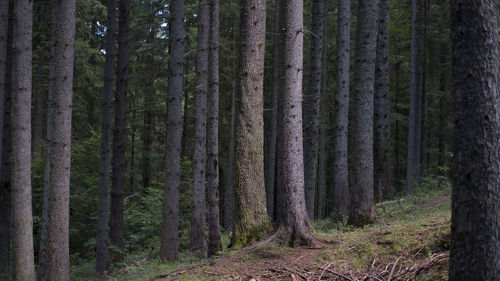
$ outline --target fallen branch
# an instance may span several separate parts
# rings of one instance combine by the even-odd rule
[[[376,207],[378,207],[390,204],[403,202],[407,200],[403,198],[400,199],[395,200],[380,202],[375,204]]]
[[[354,281],[356,281],[347,276],[343,274],[335,272],[327,268],[323,268],[318,266],[319,269],[322,269],[330,273],[339,277],[341,277],[347,280]]]
[[[392,277],[397,264],[398,264],[398,263],[400,259],[399,257],[394,264],[387,280],[387,281],[391,281],[391,279]]]

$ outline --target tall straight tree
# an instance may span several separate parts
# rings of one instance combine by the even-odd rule
[[[375,201],[379,201],[392,195],[390,144],[390,108],[389,85],[389,7],[388,0],[379,0],[379,14],[378,25],[377,46],[374,91],[375,93],[374,106],[374,195]]]
[[[7,42],[9,22],[9,0],[0,0],[0,140],[4,139],[3,138],[3,131],[1,127],[3,124],[3,117],[4,107],[6,92],[6,82],[7,74],[6,76],[7,68],[7,58],[8,46]],[[0,150],[0,162],[2,157],[1,148]]]
[[[116,86],[115,99],[115,122],[113,134],[113,161],[112,166],[113,172],[112,176],[111,199],[110,239],[112,244],[119,250],[113,257],[115,261],[119,261],[123,260],[123,239],[124,227],[123,210],[124,190],[126,166],[126,146],[127,138],[126,127],[127,105],[128,79],[128,73],[130,25],[130,0],[120,0],[119,5],[119,23],[118,46],[118,62]]]
[[[264,171],[264,160],[263,95],[263,81],[265,44],[266,0],[240,0],[240,14],[239,66],[237,82],[235,145],[235,164],[234,168],[235,178],[235,188],[237,216],[233,234],[233,244],[244,245],[255,239],[260,239],[272,229],[266,209],[266,201]]]
[[[500,280],[500,204],[500,141],[500,50],[498,46],[500,23],[498,13],[500,3],[495,0],[468,1],[464,0],[453,0],[451,4],[453,53],[452,70],[455,135],[454,140],[454,159],[452,201],[452,217],[449,277],[449,281],[481,280]]]
[[[13,227],[12,232],[12,244],[14,260],[14,280],[35,280],[33,238],[32,200],[31,195],[31,106],[32,60],[32,0],[19,0],[14,3],[13,55],[12,76],[13,74],[12,99],[12,214]]]
[[[208,81],[209,85],[208,98],[208,102],[207,106],[208,110],[207,116],[208,120],[207,125],[207,164],[208,202],[208,257],[212,256],[218,253],[221,249],[220,225],[219,218],[219,168],[218,159],[219,155],[218,148],[219,143],[218,138],[219,108],[219,23],[219,0],[210,0],[209,52],[209,74]]]
[[[334,139],[333,170],[332,174],[333,188],[333,208],[341,213],[346,214],[349,207],[348,159],[348,139],[349,105],[350,59],[350,19],[351,15],[350,8],[350,0],[339,0],[338,12],[337,63],[337,88],[335,97],[334,124],[335,131]]]
[[[419,26],[417,18],[421,12],[419,9],[421,0],[412,0],[411,36],[410,65],[410,105],[409,114],[408,137],[407,179],[407,192],[411,194],[416,181],[419,177],[421,129],[422,99],[421,94],[422,96],[422,67],[420,59],[422,51],[420,42],[421,40],[421,32],[418,27]]]
[[[106,271],[108,260],[108,228],[110,176],[111,152],[112,125],[113,109],[113,93],[114,71],[115,45],[116,17],[116,0],[108,0],[106,4],[107,8],[107,20],[105,42],[105,47],[106,53],[104,69],[104,79],[102,105],[102,125],[100,169],[99,172],[99,206],[96,245],[96,271],[97,275],[101,275]]]
[[[163,220],[160,253],[160,257],[162,261],[177,259],[178,254],[179,236],[178,237],[179,225],[179,195],[180,165],[182,145],[181,142],[183,130],[182,117],[182,108],[184,64],[184,21],[185,5],[184,0],[172,0],[170,4],[169,34],[170,42],[169,49],[170,57],[168,71],[167,114],[167,140],[165,170],[166,168],[166,182],[163,207]]]
[[[319,126],[321,86],[322,60],[323,39],[325,0],[313,0],[311,16],[312,25],[310,37],[311,41],[310,58],[310,65],[308,91],[305,100],[304,157],[305,194],[306,200],[306,206],[310,219],[314,218],[316,198],[317,175],[318,159],[319,137]]]
[[[373,208],[373,140],[374,82],[377,35],[378,0],[358,0],[355,49],[354,79],[351,117],[351,122],[349,128],[351,145],[350,158],[350,173],[349,192],[350,196],[349,223],[355,225],[363,225],[372,221],[374,217]]]
[[[278,210],[278,227],[270,239],[280,244],[290,246],[315,245],[315,240],[311,231],[311,226],[306,208],[304,190],[304,182],[302,116],[302,87],[303,65],[303,0],[290,0],[288,1],[280,1],[280,54],[279,58],[280,66],[279,102],[280,114],[279,118],[278,169],[278,185],[280,197],[284,201],[278,206],[283,209]]]
[[[47,251],[48,257],[47,280],[59,280],[64,281],[69,280],[69,212],[70,177],[71,125],[73,86],[73,70],[75,35],[76,0],[56,1],[53,7],[55,13],[54,34],[56,36],[54,49],[55,53],[53,65],[54,69],[53,100],[50,106],[54,112],[50,125],[53,139],[47,141],[50,147],[49,164],[51,168],[49,179],[50,183],[47,232]]]
[[[206,252],[207,248],[205,236],[205,224],[206,220],[205,215],[205,187],[206,175],[205,171],[206,167],[206,119],[207,115],[206,111],[208,84],[208,42],[210,14],[209,11],[209,3],[205,0],[200,0],[198,8],[198,44],[196,68],[196,85],[195,108],[195,144],[193,160],[193,188],[192,197],[193,207],[191,221],[191,232],[190,241],[192,250],[198,250],[202,252]]]

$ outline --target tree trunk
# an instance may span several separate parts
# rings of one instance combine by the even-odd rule
[[[205,253],[207,249],[205,230],[206,225],[205,212],[205,185],[206,177],[205,173],[206,163],[206,113],[208,82],[208,46],[209,24],[209,3],[205,0],[200,0],[198,14],[198,44],[196,70],[196,86],[195,109],[195,145],[193,161],[193,191],[192,195],[193,207],[191,221],[191,249]]]
[[[218,158],[219,154],[218,149],[219,142],[218,137],[219,109],[218,110],[219,98],[219,43],[219,0],[210,0],[210,17],[209,40],[209,75],[208,79],[209,87],[207,109],[208,107],[207,140],[207,163],[208,199],[208,254],[209,257],[218,253],[221,249],[220,225],[219,220],[219,169]]]
[[[440,49],[440,66],[441,64],[439,83],[439,99],[438,128],[440,128],[438,135],[438,166],[442,167],[446,165],[445,137],[445,130],[443,129],[447,123],[447,116],[445,108],[446,92],[446,80],[447,70],[445,66],[446,62],[446,54],[448,53],[448,49],[446,43],[442,43]],[[443,172],[438,172],[441,174]],[[441,169],[438,170],[441,171]]]
[[[123,213],[124,185],[126,166],[126,156],[125,158],[127,136],[126,127],[127,103],[128,79],[128,72],[130,24],[130,0],[120,0],[119,5],[119,23],[118,46],[118,64],[115,99],[115,124],[113,138],[113,161],[112,165],[113,173],[112,177],[111,198],[110,241],[117,248],[117,252],[112,254],[115,261],[123,261],[123,246],[124,226]]]
[[[375,91],[374,108],[374,196],[376,202],[391,197],[392,193],[390,147],[390,107],[389,84],[389,5],[388,0],[380,0],[379,8],[378,31],[374,93]]]
[[[169,20],[170,33],[169,31],[170,45],[169,49],[170,55],[170,59],[168,69],[168,83],[167,102],[167,133],[166,160],[165,164],[166,174],[166,183],[164,196],[163,213],[163,220],[160,253],[161,261],[174,260],[178,257],[179,233],[179,187],[181,167],[181,152],[182,148],[181,141],[183,131],[182,116],[182,105],[184,74],[184,12],[185,14],[184,0],[173,0],[170,4],[170,8],[171,16]]]
[[[407,191],[410,195],[413,191],[413,188],[419,176],[420,152],[421,130],[421,107],[422,97],[421,99],[422,89],[421,79],[422,77],[422,69],[420,61],[421,52],[420,41],[420,31],[418,27],[418,18],[420,13],[417,3],[423,0],[412,0],[412,15],[411,42],[410,65],[410,99],[408,143],[407,184]]]
[[[280,1],[280,55],[279,59],[280,65],[279,104],[280,110],[278,155],[278,183],[281,190],[281,197],[283,201],[279,206],[284,209],[279,211],[279,223],[275,233],[269,239],[281,245],[292,246],[314,245],[315,241],[311,231],[311,227],[305,203],[304,182],[302,123],[302,87],[303,65],[303,0]]]
[[[453,117],[455,126],[453,183],[449,281],[473,280],[500,280],[500,204],[500,141],[500,50],[497,43],[499,39],[500,19],[498,15],[499,2],[494,0],[469,1],[457,0],[451,2],[453,58],[452,73],[453,81],[454,113]]]
[[[348,116],[349,112],[350,52],[350,20],[351,16],[349,0],[339,0],[338,15],[337,60],[337,89],[335,98],[334,125],[334,137],[333,174],[332,178],[333,190],[333,209],[345,215],[349,208],[349,194],[348,171],[348,124],[349,120]]]
[[[50,186],[48,210],[47,239],[47,251],[48,259],[47,280],[69,280],[69,211],[70,177],[71,125],[73,87],[73,69],[75,34],[75,22],[76,0],[60,2],[55,1],[55,26],[54,31],[55,41],[53,98],[52,108],[53,114],[50,126],[52,131],[52,139],[47,143],[50,147],[49,164],[51,168],[49,178]]]
[[[12,71],[13,75],[12,98],[12,187],[12,220],[13,224],[12,237],[12,243],[14,259],[14,280],[35,280],[33,241],[33,229],[31,187],[31,103],[32,65],[32,2],[28,0],[19,0],[14,2],[14,25],[13,60]]]
[[[142,181],[142,192],[146,192],[151,184],[151,154],[152,150],[154,126],[153,123],[153,109],[155,90],[155,80],[156,74],[154,52],[154,47],[151,48],[146,55],[145,61],[148,70],[145,74],[146,76],[144,80],[146,83],[144,86],[144,114],[142,138],[143,142],[143,147],[142,154],[143,152]],[[151,45],[155,44],[156,29],[154,21],[155,4],[151,4],[150,19],[147,27],[148,31],[150,29],[146,43]]]
[[[352,108],[352,117],[349,129],[351,145],[350,149],[350,182],[349,189],[350,199],[349,218],[348,223],[360,226],[373,221],[374,217],[373,200],[373,128],[374,96],[374,80],[377,38],[378,0],[373,1],[369,0],[359,0],[358,3],[355,52],[356,56],[354,67],[354,78]]]
[[[272,61],[272,78],[271,101],[271,111],[267,149],[265,181],[266,191],[266,205],[269,217],[273,220],[275,215],[275,208],[274,204],[275,200],[276,172],[276,154],[277,132],[278,107],[279,73],[279,4],[280,0],[275,0],[275,9],[273,29],[273,36]]]
[[[100,154],[101,152],[99,178],[99,186],[98,219],[96,243],[96,274],[99,276],[104,274],[108,264],[108,230],[110,175],[111,153],[112,122],[113,112],[113,93],[114,71],[115,45],[116,17],[116,0],[108,0],[106,4],[107,6],[107,26],[105,40],[105,47],[106,53],[104,69],[104,79],[102,105],[102,132]]]
[[[237,80],[236,117],[235,142],[235,164],[234,168],[237,217],[233,235],[233,245],[242,246],[247,244],[256,239],[261,239],[269,233],[271,226],[266,207],[266,197],[265,190],[263,145],[264,140],[263,107],[263,81],[264,65],[266,9],[265,0],[240,0],[240,39],[239,68]]]

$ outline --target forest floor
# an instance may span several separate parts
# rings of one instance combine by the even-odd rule
[[[258,244],[247,248],[227,252],[221,257],[191,264],[160,265],[155,261],[145,259],[130,265],[112,276],[111,280],[152,280],[156,281],[179,280],[243,280],[248,281],[271,280],[316,280],[363,281],[367,280],[380,281],[409,280],[447,280],[450,233],[450,190],[422,191],[410,197],[376,206],[377,222],[364,228],[353,228],[328,220],[314,222],[315,236],[324,241],[318,248],[298,248],[278,247],[267,244]]]

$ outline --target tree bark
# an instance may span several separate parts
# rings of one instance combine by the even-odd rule
[[[337,62],[337,89],[335,98],[334,125],[334,147],[332,180],[333,188],[333,209],[343,214],[347,214],[349,207],[349,194],[348,171],[348,140],[349,106],[350,62],[350,22],[351,12],[349,0],[339,0],[338,15]]]
[[[390,107],[389,84],[389,5],[388,0],[380,0],[379,8],[378,31],[377,48],[375,72],[375,81],[374,90],[375,94],[374,105],[374,198],[376,202],[391,197],[392,193],[390,147]]]
[[[350,160],[350,182],[349,187],[350,201],[349,216],[348,223],[360,226],[372,222],[374,218],[373,199],[373,133],[374,89],[375,60],[376,56],[378,5],[379,1],[363,0],[359,0],[358,3],[355,50],[356,56],[354,67],[354,75],[352,107],[352,117],[349,130],[351,135]]]
[[[168,69],[168,83],[167,102],[168,112],[167,119],[167,143],[165,168],[167,173],[164,197],[162,234],[161,238],[160,257],[162,261],[170,260],[174,260],[178,257],[179,233],[179,188],[181,165],[181,152],[182,148],[181,141],[183,131],[182,114],[182,105],[184,74],[184,12],[185,14],[184,0],[173,0],[170,5],[171,16],[169,20],[170,32],[169,31],[170,44],[169,48],[170,58]]]
[[[191,221],[191,249],[205,253],[207,249],[205,230],[206,225],[205,212],[205,185],[206,177],[205,173],[206,163],[206,119],[207,115],[206,111],[208,84],[208,46],[209,24],[209,4],[204,0],[200,0],[198,14],[198,44],[196,70],[196,85],[195,108],[195,145],[193,161],[193,191],[192,195],[193,207]]]
[[[264,65],[266,9],[265,0],[240,0],[240,39],[239,68],[237,80],[236,117],[235,142],[235,164],[234,169],[237,218],[233,234],[233,245],[242,246],[251,242],[256,239],[261,239],[269,233],[271,226],[266,207],[266,198],[265,189],[263,144],[264,140],[263,107],[263,79]]]
[[[35,280],[33,241],[33,229],[31,187],[31,101],[32,67],[32,13],[33,9],[32,2],[28,0],[19,0],[14,2],[14,21],[13,60],[12,71],[13,75],[12,98],[12,179],[12,221],[13,225],[12,244],[14,259],[14,280]]]
[[[469,1],[455,0],[451,2],[453,58],[452,71],[455,134],[454,139],[454,156],[451,235],[449,281],[476,280],[500,280],[500,204],[500,141],[500,50],[497,43],[500,38],[500,19],[498,15],[499,2],[494,0]]]
[[[312,7],[311,18],[312,24],[310,38],[311,39],[310,64],[308,91],[305,97],[305,104],[304,153],[304,167],[305,187],[306,207],[310,219],[314,219],[316,196],[318,158],[319,138],[319,121],[320,107],[322,60],[323,39],[325,0],[312,0]]]
[[[115,99],[115,124],[113,136],[113,161],[112,166],[113,172],[112,176],[111,199],[110,239],[112,244],[119,250],[113,254],[113,260],[118,261],[123,261],[123,246],[124,226],[123,213],[124,185],[126,166],[126,158],[125,154],[126,150],[127,135],[126,128],[127,104],[128,80],[128,72],[130,25],[130,0],[120,0],[119,5],[119,23],[118,46],[118,64]]]
[[[280,65],[279,104],[280,110],[278,155],[278,187],[281,191],[281,197],[283,201],[279,206],[284,209],[279,211],[278,227],[270,239],[281,245],[294,246],[312,245],[316,243],[311,231],[311,227],[305,204],[302,125],[302,87],[303,65],[303,0],[298,0],[280,1],[280,55],[279,59]]]
[[[110,179],[111,151],[112,126],[113,108],[113,93],[114,71],[115,45],[116,19],[116,0],[108,0],[106,4],[107,6],[107,26],[105,38],[105,47],[106,53],[104,69],[104,79],[102,105],[102,131],[100,153],[101,152],[99,178],[99,186],[98,219],[96,243],[96,273],[98,276],[103,275],[107,268],[108,262],[108,247],[109,201]]]

